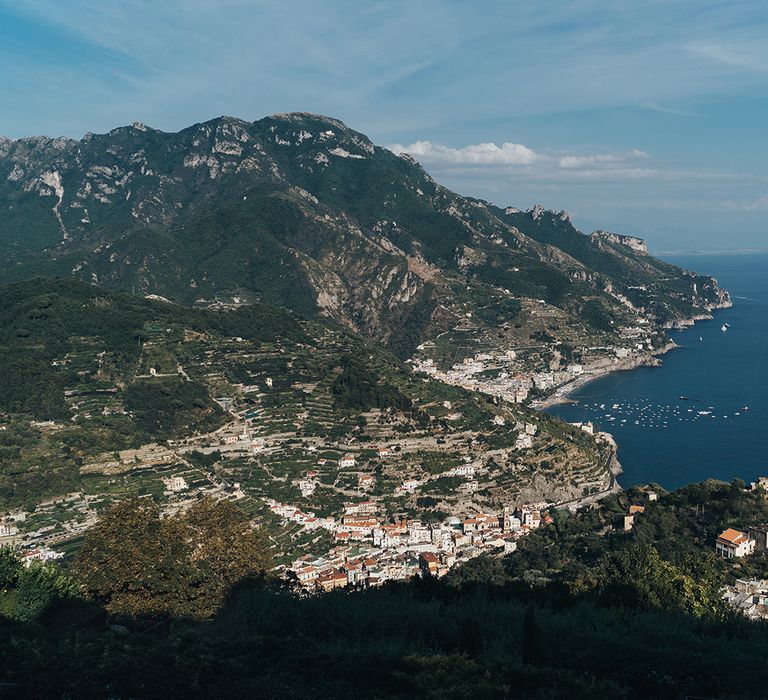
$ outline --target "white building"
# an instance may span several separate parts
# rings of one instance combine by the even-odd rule
[[[768,580],[756,580],[738,579],[733,586],[725,586],[722,592],[722,599],[750,619],[768,619]]]
[[[754,552],[755,546],[755,540],[749,538],[746,533],[741,532],[729,527],[718,536],[715,547],[717,554],[725,558],[737,558],[750,555]]]
[[[58,552],[45,547],[41,547],[24,552],[23,557],[23,563],[25,567],[29,567],[34,561],[45,562],[63,558],[64,554],[63,552]]]
[[[505,506],[503,510],[502,519],[502,529],[505,533],[521,531],[522,521],[512,513],[511,508]]]
[[[362,489],[369,489],[374,487],[376,481],[374,476],[370,474],[362,474],[358,476],[358,486]]]
[[[521,513],[520,518],[522,525],[534,529],[539,527],[541,523],[541,515],[540,510],[532,506],[522,506],[520,513]]]
[[[413,523],[408,529],[408,538],[409,544],[428,543],[432,542],[432,532],[428,527]]]
[[[0,522],[0,537],[12,537],[18,534],[18,527],[12,522]]]
[[[476,470],[475,466],[471,464],[464,464],[451,469],[449,473],[455,476],[472,478],[475,476]]]
[[[532,436],[525,434],[519,434],[516,439],[515,444],[515,448],[519,450],[526,449],[530,449],[533,445],[533,440]]]
[[[315,491],[317,487],[317,482],[311,479],[303,479],[298,482],[298,486],[301,492],[302,496],[306,497],[312,495]]]
[[[188,484],[184,478],[179,475],[175,475],[163,480],[168,491],[174,492],[178,492],[183,491],[188,489]]]
[[[514,403],[523,403],[527,400],[529,391],[527,388],[517,388],[513,393],[512,398]]]

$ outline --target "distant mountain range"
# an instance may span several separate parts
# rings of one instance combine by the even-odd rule
[[[689,272],[649,256],[642,240],[600,231],[585,236],[575,228],[566,212],[504,208],[455,194],[435,182],[411,157],[396,155],[335,119],[304,113],[278,114],[251,123],[226,116],[168,134],[138,123],[79,140],[39,137],[0,141],[0,283],[40,276],[72,276],[113,289],[158,295],[183,304],[261,301],[293,309],[307,316],[324,315],[385,344],[402,358],[409,357],[418,345],[469,315],[486,328],[515,319],[522,299],[540,299],[563,310],[572,321],[608,333],[629,313],[666,325],[728,303],[727,293],[710,277]]]

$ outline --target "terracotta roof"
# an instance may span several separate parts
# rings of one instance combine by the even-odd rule
[[[742,544],[747,538],[744,533],[731,528],[728,528],[723,532],[719,535],[718,540],[724,540],[734,545]]]
[[[629,514],[643,513],[645,509],[644,506],[640,505],[630,505],[629,508]]]
[[[346,575],[341,572],[334,572],[322,573],[318,578],[318,583],[326,582],[328,581],[346,579]]]

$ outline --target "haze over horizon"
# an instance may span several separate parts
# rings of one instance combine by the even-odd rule
[[[768,117],[768,10],[759,2],[597,2],[592,0],[528,3],[374,2],[362,8],[344,0],[323,3],[264,1],[255,6],[241,0],[150,3],[19,1],[0,0],[0,86],[6,98],[0,106],[0,134],[14,138],[41,134],[77,137],[135,121],[171,131],[224,113],[252,120],[278,111],[310,111],[339,118],[380,144],[413,154],[438,181],[460,193],[526,209],[537,202],[553,209],[567,209],[581,230],[600,228],[645,237],[653,251],[707,251],[768,250],[763,220],[768,204],[764,126]]]

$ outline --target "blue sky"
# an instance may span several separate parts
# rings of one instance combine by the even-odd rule
[[[90,0],[0,0],[0,134],[15,137],[37,134],[81,136],[138,120],[169,131],[225,113],[253,120],[278,111],[310,111],[336,116],[381,144],[413,153],[438,180],[459,192],[525,208],[539,202],[552,209],[567,209],[581,229],[604,228],[646,237],[655,251],[768,249],[768,137],[768,4],[759,1],[669,0],[477,1],[225,0]]]

